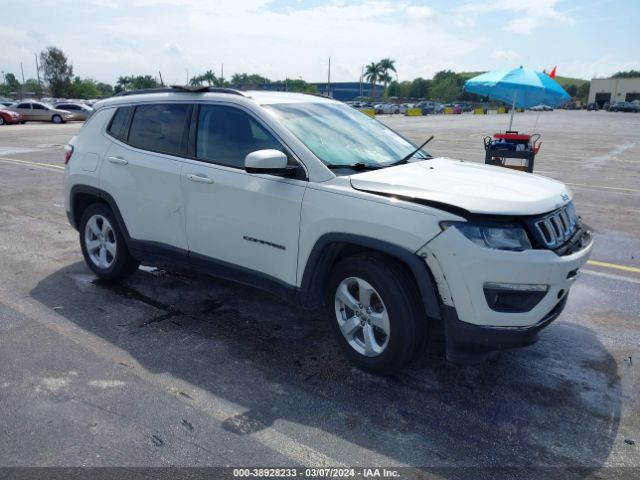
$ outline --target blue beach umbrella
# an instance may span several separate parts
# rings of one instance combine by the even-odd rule
[[[536,105],[543,104],[555,107],[569,101],[570,97],[560,84],[545,73],[530,70],[520,67],[514,69],[488,72],[472,78],[465,82],[464,91],[495,99],[512,104],[511,115],[509,129],[512,127],[514,107],[528,108]]]

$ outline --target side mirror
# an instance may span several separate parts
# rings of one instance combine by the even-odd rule
[[[267,174],[282,175],[292,173],[296,167],[288,165],[288,160],[286,155],[280,151],[272,149],[265,149],[252,152],[245,157],[245,170],[247,173],[262,174]]]

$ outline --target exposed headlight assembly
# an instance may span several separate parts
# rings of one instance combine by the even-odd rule
[[[465,222],[441,222],[440,225],[443,230],[453,227],[474,243],[483,247],[501,250],[518,251],[528,250],[532,248],[530,241],[523,227],[516,225],[488,225],[476,224]]]

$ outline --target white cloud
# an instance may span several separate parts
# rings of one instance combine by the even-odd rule
[[[272,79],[303,77],[312,82],[326,79],[328,58],[332,56],[332,81],[357,81],[362,65],[388,56],[395,59],[400,80],[421,76],[427,78],[437,71],[449,67],[478,49],[478,39],[459,34],[458,27],[446,19],[446,13],[417,3],[382,0],[349,2],[334,0],[311,7],[299,1],[282,8],[273,8],[270,0],[218,0],[214,2],[193,0],[152,0],[110,1],[94,0],[85,8],[79,8],[79,0],[59,0],[48,8],[55,8],[59,17],[54,44],[64,50],[72,60],[76,74],[113,82],[121,75],[142,74],[157,75],[160,69],[166,82],[184,82],[187,69],[192,75],[210,69],[218,72],[222,62],[227,78],[234,72],[260,73]],[[37,16],[48,7],[39,4],[17,18],[30,18],[29,26],[38,24]],[[12,41],[7,35],[0,57],[2,64],[5,48],[17,52],[22,41]],[[32,39],[30,49],[40,52],[45,46]]]
[[[536,29],[549,24],[558,23],[572,25],[575,23],[574,19],[556,9],[556,5],[560,2],[557,0],[491,0],[491,1],[480,3],[471,3],[465,4],[457,8],[456,11],[462,14],[473,15],[481,15],[492,14],[502,12],[512,13],[515,16],[507,22],[504,29],[513,33],[530,34]]]
[[[505,50],[499,49],[493,51],[490,56],[497,60],[502,60],[510,62],[521,57],[515,51],[511,50]]]
[[[417,6],[415,5],[408,5],[405,10],[408,17],[422,20],[435,17],[435,11],[431,7],[424,5]]]
[[[8,2],[2,13],[13,20],[0,30],[0,69],[18,74],[23,61],[26,78],[35,77],[34,54],[51,45],[61,48],[72,61],[76,75],[114,83],[119,76],[137,74],[157,76],[160,70],[166,83],[184,83],[187,69],[192,76],[210,69],[218,73],[222,62],[227,77],[236,72],[259,73],[274,80],[288,77],[320,82],[326,79],[328,58],[332,57],[332,81],[358,81],[362,65],[386,57],[394,58],[400,81],[419,77],[428,78],[441,69],[462,71],[488,70],[518,63],[530,65],[552,56],[537,47],[535,37],[523,35],[547,25],[573,24],[574,20],[560,8],[558,0],[468,0],[465,5],[437,7],[423,0],[328,0],[320,2],[273,0],[24,0],[20,2]],[[636,54],[625,55],[610,49],[611,59],[592,65],[606,50],[594,52],[588,41],[575,39],[575,55],[567,58],[553,51],[553,62],[561,65],[562,71],[584,77],[592,72],[604,76],[620,69],[619,64],[637,59]],[[557,29],[553,36],[559,42],[569,43],[568,36],[570,29]],[[488,22],[502,27],[486,28]],[[48,28],[55,18],[56,29]]]

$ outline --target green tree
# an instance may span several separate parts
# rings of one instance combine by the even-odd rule
[[[371,98],[376,96],[375,86],[380,79],[383,73],[379,63],[373,62],[365,67],[364,79],[371,84],[370,93]]]
[[[41,86],[37,80],[32,78],[26,80],[24,86],[24,92],[27,93],[31,93],[38,97],[42,96],[43,91]]]
[[[97,96],[104,98],[112,96],[114,94],[114,90],[112,85],[106,83],[100,82],[99,81],[96,85],[97,90],[98,88],[99,95]]]
[[[70,98],[80,98],[84,99],[95,98],[101,96],[101,93],[97,86],[97,82],[91,79],[82,79],[79,77],[75,77],[71,85],[70,94]]]
[[[271,80],[258,74],[236,73],[232,76],[230,83],[233,86],[237,88],[255,88],[262,84],[267,84],[271,83]]]
[[[19,81],[18,81],[13,73],[6,73],[5,75],[5,79],[6,85],[8,88],[7,94],[11,92],[19,92],[21,89],[21,85]]]
[[[206,83],[207,86],[223,87],[225,84],[224,79],[216,76],[212,70],[207,70],[204,74],[192,77],[189,82],[190,85],[195,86],[200,86]]]
[[[411,82],[409,88],[408,96],[412,98],[427,98],[430,94],[430,82],[422,77],[418,77]]]
[[[200,76],[195,76],[190,79],[189,81],[189,85],[192,86],[201,86],[203,81],[202,76],[198,75]]]
[[[395,61],[390,58],[384,58],[378,63],[380,70],[380,76],[379,80],[384,83],[384,87],[385,93],[387,89],[387,85],[392,81],[392,79],[390,72],[396,73]]]
[[[147,75],[143,76],[139,75],[140,76],[129,76],[119,77],[117,81],[114,89],[115,93],[128,90],[155,88],[160,86],[153,76]]]
[[[73,76],[73,68],[63,51],[55,47],[49,47],[40,53],[40,62],[43,73],[44,80],[48,84],[52,97],[63,97],[68,96],[71,85],[71,79]]]
[[[612,78],[635,78],[640,77],[640,71],[636,70],[627,70],[629,71],[624,71],[618,72],[612,75]]]
[[[455,78],[449,77],[444,79],[443,79],[436,82],[434,77],[433,85],[429,93],[432,98],[445,102],[451,102],[458,98],[462,94],[462,90]]]
[[[462,94],[462,88],[464,81],[462,77],[450,70],[444,70],[436,73],[433,78],[430,93],[430,97],[446,102],[451,102],[459,98]]]
[[[316,85],[311,85],[305,81],[301,79],[293,79],[287,78],[283,81],[275,82],[278,83],[283,83],[286,85],[287,91],[294,92],[304,93],[308,93],[313,94],[318,92]]]
[[[401,88],[399,83],[396,81],[391,81],[388,87],[387,91],[387,95],[390,97],[399,97],[401,96],[400,92]]]
[[[585,83],[581,84],[578,88],[575,96],[576,100],[580,101],[584,103],[587,102],[590,88],[590,82],[583,82]]]
[[[578,88],[575,84],[571,83],[569,83],[564,86],[565,91],[573,98],[576,96]]]

